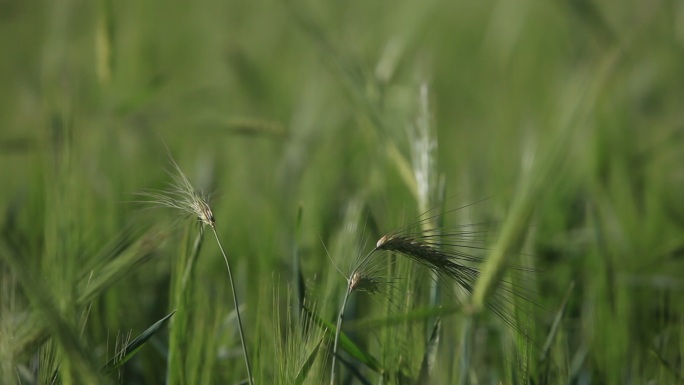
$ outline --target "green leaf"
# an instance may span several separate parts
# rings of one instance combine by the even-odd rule
[[[298,374],[295,380],[295,384],[300,385],[304,382],[310,370],[314,363],[318,353],[321,344],[323,340],[323,337],[321,337],[313,350],[298,372]]]
[[[105,372],[109,373],[118,369],[135,355],[150,338],[162,328],[176,311],[176,309],[151,326],[127,345],[121,353],[116,355],[106,363],[103,369]]]
[[[575,285],[574,281],[572,281],[569,286],[567,290],[560,308],[556,314],[551,328],[547,337],[541,353],[539,358],[539,362],[543,362],[547,360],[551,347],[560,327],[560,324],[565,315],[567,307],[568,302]]]
[[[422,321],[436,317],[440,317],[463,311],[462,306],[454,306],[452,307],[443,307],[419,308],[403,314],[394,315],[363,319],[353,322],[348,322],[347,325],[348,329],[355,330],[364,330],[387,327],[409,323]]]
[[[383,370],[378,360],[368,353],[363,350],[357,345],[342,331],[341,332],[339,338],[339,346],[354,358],[361,362],[374,371],[380,374],[384,371]],[[309,316],[312,317],[315,323],[326,330],[326,336],[331,342],[334,339],[336,328],[332,323],[324,320],[314,313],[305,307],[304,309]]]
[[[417,384],[421,385],[424,384],[429,384],[435,361],[439,343],[439,338],[441,327],[441,319],[438,317],[435,322],[430,338],[427,344],[421,367]]]

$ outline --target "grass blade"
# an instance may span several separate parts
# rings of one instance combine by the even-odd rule
[[[125,347],[122,352],[118,354],[107,362],[103,368],[105,372],[110,373],[120,368],[138,352],[146,342],[158,332],[165,325],[175,313],[176,309],[151,326],[138,336]]]
[[[321,337],[315,347],[311,352],[309,356],[304,363],[300,369],[296,378],[295,379],[295,385],[301,385],[306,380],[307,376],[315,361],[321,344],[323,340],[323,337]]]
[[[382,373],[383,371],[379,361],[370,354],[366,352],[356,344],[342,331],[340,331],[339,338],[339,347],[347,352],[348,354],[364,364],[369,368],[378,373]],[[331,341],[334,339],[336,328],[332,323],[324,320],[310,310],[305,307],[305,311],[314,321],[320,327],[325,329],[327,338]]]
[[[340,356],[338,358],[342,364],[346,367],[349,372],[350,373],[355,377],[364,385],[371,385],[371,382],[360,373],[357,367],[356,367],[351,363]]]
[[[412,310],[405,313],[391,315],[372,318],[363,319],[356,321],[347,323],[347,328],[353,330],[366,330],[394,326],[407,323],[423,321],[460,312],[463,310],[461,306],[454,306],[452,307],[442,308],[424,307]]]
[[[575,286],[574,280],[570,284],[567,290],[564,298],[559,310],[554,318],[554,321],[544,344],[539,359],[540,362],[544,362],[548,357],[549,352],[552,344],[558,332],[561,322],[565,315],[570,296]]]
[[[436,355],[438,350],[441,327],[441,319],[437,317],[430,338],[426,346],[426,350],[421,365],[421,367],[417,385],[430,384],[430,378],[436,359]]]

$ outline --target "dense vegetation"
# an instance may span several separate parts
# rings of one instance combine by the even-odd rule
[[[684,382],[684,53],[684,7],[676,0],[645,0],[325,2],[307,1],[6,1],[0,2],[0,377],[2,384],[231,384],[248,383],[247,356],[255,384],[409,384],[668,384]]]

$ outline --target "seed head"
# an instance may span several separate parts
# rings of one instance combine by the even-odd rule
[[[213,228],[215,227],[215,219],[210,205],[208,196],[196,190],[177,164],[172,158],[172,161],[176,170],[176,174],[172,176],[173,182],[168,190],[145,192],[140,194],[153,199],[150,202],[166,207],[174,208],[197,217],[200,222]]]
[[[207,199],[202,196],[202,195],[195,192],[192,201],[190,202],[191,208],[190,212],[198,217],[198,219],[204,224],[215,228],[215,219],[212,211]]]
[[[349,286],[352,291],[365,291],[371,293],[371,294],[379,292],[380,290],[381,281],[377,279],[377,278],[359,271],[356,271],[352,276],[349,282]]]
[[[386,234],[379,239],[376,244],[376,249],[383,249],[383,247],[387,241],[388,242],[392,238],[392,234]]]

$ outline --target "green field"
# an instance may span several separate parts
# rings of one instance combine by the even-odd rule
[[[618,384],[684,384],[684,3],[676,0],[362,1],[319,2],[307,0],[247,1],[35,1],[3,0],[0,7],[0,384],[249,384],[248,359],[254,384]],[[181,171],[191,184],[180,197],[172,184],[182,182]],[[204,198],[214,216],[198,221]]]

